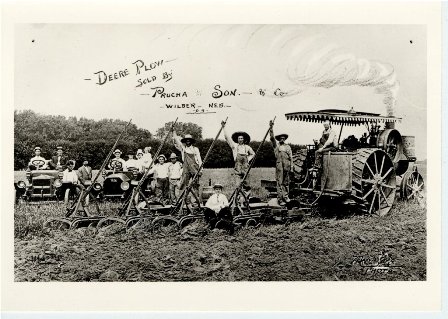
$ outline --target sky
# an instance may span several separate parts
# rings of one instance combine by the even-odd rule
[[[163,124],[176,118],[183,122],[193,122],[203,126],[203,137],[214,137],[219,129],[221,121],[228,117],[227,127],[229,131],[244,130],[255,140],[261,140],[268,129],[268,122],[276,116],[275,133],[288,133],[290,143],[306,144],[319,137],[323,126],[319,124],[287,121],[284,113],[334,108],[377,113],[383,115],[392,114],[404,119],[396,127],[402,135],[416,135],[416,154],[419,159],[426,159],[426,58],[426,30],[424,26],[394,25],[244,25],[70,24],[17,24],[15,33],[15,110],[29,109],[44,114],[84,117],[98,120],[104,118],[132,119],[133,123],[154,133]],[[352,134],[359,136],[363,130],[347,128],[343,132],[342,137]],[[181,108],[170,108],[166,105],[177,105]]]

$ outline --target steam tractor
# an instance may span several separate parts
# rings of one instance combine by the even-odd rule
[[[334,152],[328,151],[323,153],[323,159],[318,173],[315,167],[315,154],[317,143],[311,144],[300,150],[293,155],[294,167],[292,182],[290,186],[290,199],[299,197],[304,206],[313,206],[323,199],[339,199],[344,204],[354,205],[371,214],[386,215],[390,210],[398,194],[405,200],[415,199],[420,202],[423,198],[424,186],[424,181],[415,164],[416,158],[414,150],[414,136],[402,136],[394,125],[402,119],[392,116],[382,116],[378,114],[362,112],[355,112],[352,107],[349,111],[334,109],[328,109],[315,112],[298,112],[285,114],[287,120],[307,122],[322,123],[329,121],[337,133],[336,126],[340,126],[339,133],[338,149]],[[352,134],[340,142],[342,131],[345,126],[365,126],[366,130],[359,139]],[[274,192],[275,181],[261,181],[268,191]]]

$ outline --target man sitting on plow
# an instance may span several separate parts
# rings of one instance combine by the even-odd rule
[[[205,221],[209,224],[212,229],[217,228],[224,229],[228,230],[231,235],[234,231],[234,226],[232,222],[232,215],[229,207],[229,203],[227,197],[222,193],[223,187],[221,184],[217,183],[213,187],[214,193],[207,201],[205,206],[204,215]]]

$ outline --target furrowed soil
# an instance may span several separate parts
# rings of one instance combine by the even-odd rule
[[[156,232],[141,230],[125,230],[120,224],[100,231],[84,228],[73,230],[57,230],[46,232],[42,224],[49,218],[64,215],[63,203],[42,204],[20,204],[15,207],[15,281],[290,281],[409,280],[426,280],[426,209],[416,203],[397,200],[388,216],[383,217],[357,214],[349,215],[343,210],[330,217],[314,212],[304,217],[303,221],[286,225],[261,226],[257,228],[241,228],[232,236],[220,230],[209,230],[205,224],[198,222],[186,227],[181,231],[168,227]],[[221,182],[229,178],[230,170],[205,170],[201,181]],[[273,169],[255,169],[251,177],[252,186],[259,183],[260,178],[273,179]],[[107,202],[100,205],[106,215],[114,215],[120,204]],[[225,193],[230,193],[234,186],[230,180],[226,185]],[[263,190],[254,187],[254,191],[262,195]]]

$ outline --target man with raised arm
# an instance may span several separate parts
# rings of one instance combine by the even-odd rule
[[[181,175],[180,187],[182,190],[186,188],[191,180],[198,172],[199,168],[202,164],[201,156],[198,148],[192,145],[197,141],[189,134],[186,134],[183,139],[177,135],[176,131],[173,131],[173,141],[176,148],[180,151],[183,162],[182,177]],[[199,183],[197,179],[196,181],[192,186],[192,191],[195,197],[199,200]],[[190,203],[189,195],[185,200]]]
[[[293,166],[292,151],[290,145],[284,143],[287,138],[288,138],[288,134],[281,134],[274,136],[273,127],[273,121],[270,121],[270,139],[272,144],[274,148],[274,152],[276,159],[276,172],[277,192],[277,196],[279,205],[283,205],[290,201],[288,194],[289,194],[290,174],[293,170]]]
[[[231,147],[235,164],[234,171],[235,169],[235,174],[242,178],[243,178],[246,172],[249,167],[249,162],[251,161],[255,154],[252,148],[248,144],[250,141],[250,137],[248,133],[241,131],[233,133],[231,137],[224,126],[224,133],[227,143]]]

